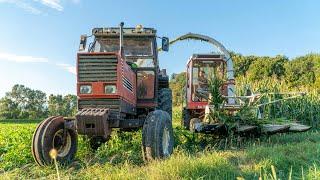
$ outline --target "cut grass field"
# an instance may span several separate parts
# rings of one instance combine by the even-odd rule
[[[320,179],[320,132],[314,130],[303,133],[281,134],[268,137],[266,136],[254,139],[241,139],[231,138],[218,140],[213,137],[192,134],[187,131],[183,130],[178,126],[179,122],[177,114],[174,119],[176,147],[174,153],[169,159],[147,163],[143,162],[142,158],[140,145],[141,141],[141,131],[132,133],[126,132],[116,133],[108,143],[99,148],[97,152],[92,152],[89,147],[87,141],[80,137],[78,151],[75,162],[67,166],[59,165],[60,178],[65,179],[234,179],[238,178],[251,179],[274,179],[278,178],[283,179]],[[54,166],[48,167],[38,167],[33,160],[31,153],[31,140],[34,129],[39,121],[21,121],[0,121],[0,179],[32,179],[36,178],[53,179],[57,178],[56,172]]]

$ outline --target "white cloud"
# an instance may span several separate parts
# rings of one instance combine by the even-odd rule
[[[2,61],[6,61],[20,63],[46,63],[49,65],[57,66],[62,69],[73,74],[76,74],[76,67],[73,66],[69,64],[61,63],[51,63],[48,58],[42,57],[37,57],[25,55],[18,55],[10,53],[2,52],[0,52],[0,62]],[[1,0],[0,1],[1,3]]]
[[[36,0],[31,1],[25,0],[0,0],[0,3],[6,3],[13,4],[22,9],[30,13],[37,15],[43,14],[43,11],[42,11],[35,7],[39,7],[40,6],[35,5],[39,3],[46,7],[59,11],[63,11],[64,9],[63,5],[62,5],[62,0]],[[79,4],[80,2],[80,0],[67,0],[70,2],[71,2],[74,4]],[[66,0],[63,0],[64,1],[68,1]]]
[[[63,6],[61,4],[60,0],[35,0],[33,1],[39,2],[44,5],[51,8],[56,10],[59,11],[63,11]]]
[[[17,62],[22,63],[41,63],[48,62],[48,59],[43,57],[36,57],[24,55],[18,55],[9,53],[1,52],[0,53],[0,60],[9,61]]]
[[[42,11],[34,7],[28,3],[25,2],[20,0],[0,0],[0,3],[8,3],[13,4],[22,9],[32,14],[38,15],[43,13],[42,12]]]
[[[76,74],[76,67],[73,66],[68,64],[62,63],[57,63],[56,65],[69,72],[73,74]]]

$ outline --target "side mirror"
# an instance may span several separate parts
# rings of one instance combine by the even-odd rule
[[[84,51],[86,49],[87,37],[86,35],[81,35],[80,40],[79,51]]]
[[[165,51],[169,51],[169,38],[167,37],[162,37],[162,50]]]

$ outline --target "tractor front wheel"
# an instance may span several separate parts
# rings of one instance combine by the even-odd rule
[[[75,130],[70,129],[66,129],[64,125],[65,119],[61,116],[57,116],[55,117],[51,117],[45,120],[39,124],[34,134],[32,144],[32,153],[35,160],[40,166],[48,165],[53,163],[53,158],[56,158],[57,161],[64,164],[72,161],[74,157],[77,150],[77,134]],[[55,149],[56,153],[50,154],[50,152],[54,152]]]
[[[147,161],[155,159],[160,159],[168,157],[172,154],[173,150],[174,141],[172,124],[170,115],[166,112],[161,110],[157,110],[148,114],[143,127],[142,138],[143,159]]]

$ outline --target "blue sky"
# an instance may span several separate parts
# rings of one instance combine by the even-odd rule
[[[291,58],[313,52],[320,53],[320,1],[313,0],[271,0],[267,1],[257,0],[231,0],[217,1],[213,0],[201,1],[175,1],[171,0],[155,1],[142,1],[138,0],[132,1],[107,0],[103,1],[91,0],[0,0],[0,97],[10,90],[13,85],[19,83],[35,89],[39,89],[49,94],[62,94],[75,93],[76,77],[74,73],[75,60],[80,34],[90,34],[92,27],[101,27],[116,26],[123,20],[126,26],[134,26],[141,24],[146,27],[153,27],[157,29],[159,36],[168,36],[170,39],[189,32],[204,34],[213,37],[222,43],[230,50],[247,55],[264,55],[273,56],[278,54],[285,55]],[[207,53],[215,50],[209,45],[198,42],[191,41],[173,45],[168,53],[159,54],[161,68],[166,68],[170,73],[183,71],[187,60],[192,53]]]

